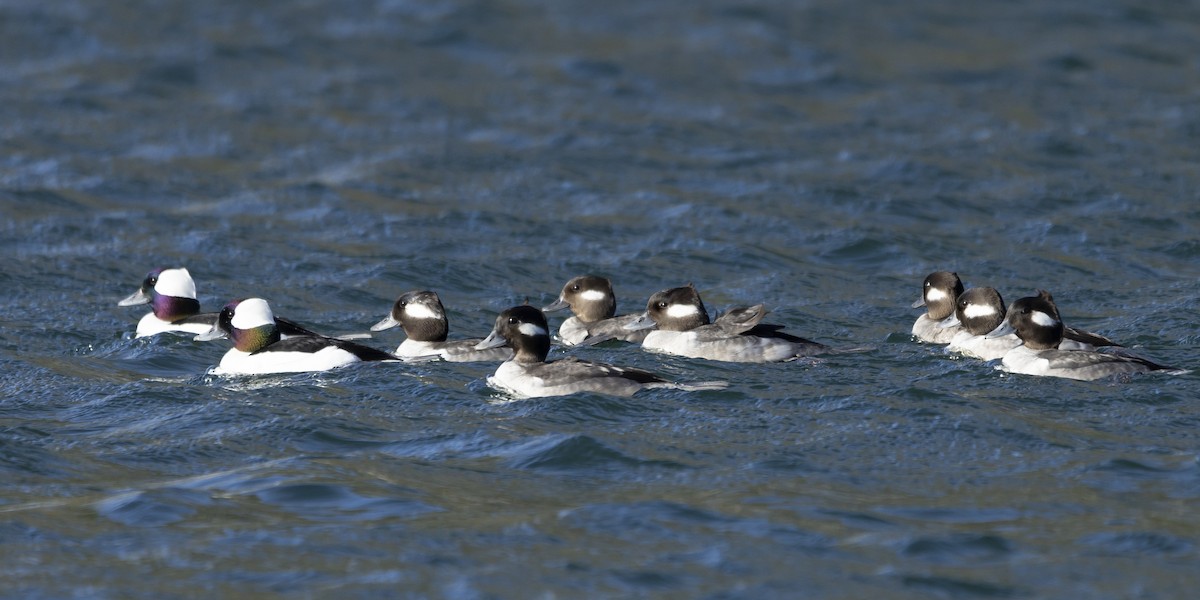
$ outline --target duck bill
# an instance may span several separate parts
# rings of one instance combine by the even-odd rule
[[[218,324],[214,324],[212,328],[205,332],[196,335],[193,339],[196,341],[209,341],[227,337],[227,334],[220,328]]]
[[[503,346],[507,344],[507,339],[503,336],[493,329],[489,335],[475,346],[474,349],[478,350],[482,350],[499,347]]]
[[[952,314],[952,315],[941,321],[937,323],[937,328],[942,329],[946,329],[962,325],[961,321],[958,319],[956,315]]]
[[[926,303],[923,297],[911,304],[911,308],[915,308],[913,309],[920,308],[926,306]]]
[[[400,322],[394,319],[390,314],[383,319],[370,327],[370,331],[383,331],[400,325]]]
[[[556,301],[552,303],[541,308],[542,312],[551,312],[561,310],[569,307],[570,305],[567,301],[560,296]]]
[[[1015,333],[1015,330],[1008,320],[1005,320],[995,329],[984,336],[986,338],[996,338]]]
[[[639,330],[650,329],[656,326],[655,321],[650,316],[648,312],[644,312],[635,319],[624,325],[623,328],[627,330]]]
[[[117,305],[123,307],[139,305],[148,303],[151,301],[151,297],[142,290],[140,288],[138,291],[119,301]]]

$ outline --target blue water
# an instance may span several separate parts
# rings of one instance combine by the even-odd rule
[[[0,3],[0,211],[0,251],[0,577],[6,598],[327,597],[1186,598],[1200,585],[1200,385],[1196,357],[1200,316],[1200,103],[1200,14],[1187,4],[1116,2],[580,2],[26,2]],[[251,294],[269,299],[277,313],[328,333],[365,332],[405,290],[436,289],[449,309],[452,337],[485,336],[498,311],[524,301],[548,304],[569,277],[591,271],[614,279],[621,313],[638,311],[652,292],[693,281],[711,309],[764,301],[787,330],[834,346],[871,346],[873,350],[787,364],[735,365],[653,355],[625,345],[556,352],[697,380],[728,379],[724,392],[648,391],[626,400],[594,395],[509,402],[485,385],[492,364],[370,364],[319,374],[224,379],[204,375],[229,346],[172,336],[131,339],[141,309],[115,307],[154,266],[189,267],[206,309]],[[1069,324],[1108,335],[1188,374],[1091,383],[1013,376],[910,339],[922,277],[944,268],[1014,299],[1048,288]],[[366,342],[390,350],[401,338],[392,330]]]

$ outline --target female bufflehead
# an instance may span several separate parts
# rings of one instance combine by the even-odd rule
[[[490,335],[476,346],[482,350],[506,345],[514,349],[514,357],[500,365],[493,375],[488,377],[488,384],[514,395],[524,397],[560,396],[583,392],[592,392],[621,396],[628,396],[646,388],[668,388],[688,390],[719,389],[726,387],[726,382],[710,382],[687,384],[670,382],[650,372],[569,358],[546,362],[551,343],[546,319],[541,311],[531,306],[523,305],[510,308],[500,314]]]
[[[1051,294],[1039,289],[1038,296],[1022,298],[1013,303],[1004,322],[988,336],[999,337],[1015,332],[1023,344],[1007,352],[1002,359],[1002,368],[1008,372],[1083,380],[1093,380],[1116,375],[1163,370],[1174,371],[1178,369],[1157,364],[1143,358],[1125,354],[1113,354],[1091,351],[1058,349],[1065,330]]]
[[[991,287],[970,288],[957,296],[955,312],[940,323],[937,327],[949,329],[957,326],[959,330],[950,341],[947,347],[947,352],[955,352],[984,360],[992,360],[1001,358],[1008,352],[1022,343],[1015,335],[995,337],[985,337],[1003,322],[1005,314],[1004,302],[998,291]]]
[[[696,289],[691,284],[654,293],[649,299],[646,312],[627,327],[636,328],[658,327],[647,335],[643,343],[644,349],[695,358],[735,362],[778,362],[829,351],[828,346],[782,332],[782,326],[759,323],[767,312],[762,304],[732,310],[712,324]]]
[[[399,297],[388,316],[371,327],[371,331],[381,331],[397,326],[402,327],[407,337],[396,349],[395,355],[407,359],[437,357],[453,362],[492,361],[500,362],[512,357],[511,349],[503,348],[480,350],[474,348],[482,339],[471,339],[448,341],[448,320],[438,294],[432,291],[411,291]]]
[[[1021,345],[1021,341],[1015,333],[992,337],[986,335],[997,329],[1004,321],[1006,314],[1003,301],[998,291],[990,287],[968,289],[956,299],[956,312],[938,325],[944,328],[961,326],[962,330],[956,334],[947,347],[947,351],[955,352],[985,360],[1001,359],[1008,351]],[[1115,342],[1103,336],[1069,327],[1064,327],[1062,340],[1057,349],[1074,351],[1081,350],[1091,351],[1100,346],[1121,346]]]
[[[149,272],[136,292],[118,302],[118,306],[132,306],[151,303],[152,312],[146,314],[139,322],[135,334],[138,338],[165,332],[200,334],[208,332],[217,323],[218,312],[201,313],[195,283],[187,269],[181,268],[159,268]],[[287,319],[276,318],[276,323],[283,337],[298,335],[319,335]]]
[[[955,299],[964,292],[964,287],[958,275],[952,272],[940,271],[929,274],[925,279],[923,285],[922,298],[912,304],[913,308],[927,307],[927,311],[916,320],[912,328],[912,335],[922,342],[945,344],[950,342],[957,333],[963,329],[959,327],[938,327],[939,323],[953,314],[955,310]]]
[[[196,340],[203,341],[225,337],[232,339],[235,347],[226,353],[218,366],[210,370],[210,374],[218,375],[237,374],[263,374],[323,371],[362,361],[376,361],[399,360],[391,354],[345,340],[317,335],[303,335],[281,338],[274,316],[267,302],[258,298],[231,301],[223,307],[214,326],[206,332],[196,336]]]
[[[625,329],[625,325],[636,319],[638,315],[624,315],[616,318],[616,300],[610,281],[606,278],[593,275],[586,275],[573,278],[565,284],[557,300],[541,309],[546,313],[569,307],[574,315],[560,324],[559,337],[564,345],[578,345],[586,341],[591,344],[612,339],[617,339],[634,343],[641,343],[649,332],[645,330],[636,331]]]

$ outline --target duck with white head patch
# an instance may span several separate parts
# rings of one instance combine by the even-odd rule
[[[187,269],[180,268],[158,268],[149,272],[136,292],[118,302],[119,307],[133,306],[150,303],[152,311],[140,319],[134,336],[139,338],[165,332],[192,334],[206,333],[216,324],[218,316],[216,312],[201,312],[194,281]],[[276,318],[276,323],[283,337],[297,335],[319,335],[287,319]]]
[[[629,396],[643,389],[658,388],[684,389],[689,391],[719,389],[726,387],[726,382],[707,382],[691,384],[671,382],[645,370],[620,367],[570,358],[547,362],[551,342],[547,322],[543,313],[535,307],[523,305],[510,308],[500,314],[491,333],[476,347],[480,349],[508,346],[514,350],[514,357],[500,365],[494,374],[487,378],[491,386],[519,397],[536,397],[561,396],[585,392],[591,392],[619,396]]]
[[[997,329],[1005,320],[1006,312],[1003,300],[998,291],[991,287],[969,288],[957,298],[955,313],[940,323],[938,327],[947,328],[961,326],[962,331],[958,331],[945,350],[987,360],[999,359],[1022,343],[1015,333],[991,337],[987,335]],[[1079,350],[1092,351],[1101,346],[1121,346],[1115,342],[1103,336],[1069,327],[1064,327],[1062,340],[1057,349],[1075,351]]]
[[[1004,355],[1000,368],[1009,372],[1040,376],[1048,376],[1081,380],[1095,380],[1101,378],[1154,371],[1180,371],[1127,353],[1118,354],[1081,350],[1063,350],[1058,347],[1063,340],[1064,327],[1052,295],[1040,289],[1037,296],[1021,298],[1012,304],[1003,323],[987,336],[996,338],[1015,333],[1022,343]]]
[[[216,320],[216,313],[201,313],[194,281],[186,268],[157,268],[148,273],[137,291],[118,302],[118,306],[126,307],[149,303],[152,310],[140,319],[135,333],[136,337],[143,337],[165,332],[174,332],[196,334],[210,330]]]
[[[468,339],[448,341],[449,324],[444,307],[437,293],[425,290],[407,292],[396,300],[389,315],[370,328],[374,332],[401,326],[407,337],[395,350],[395,355],[403,359],[421,359],[437,357],[449,362],[503,361],[512,357],[512,351],[506,348],[497,348],[482,350],[474,349],[481,339]]]
[[[546,313],[569,307],[574,315],[563,321],[559,328],[559,337],[564,345],[592,344],[613,339],[634,343],[641,343],[650,331],[644,330],[635,331],[624,328],[627,324],[636,319],[639,315],[616,316],[616,301],[610,279],[594,275],[581,275],[573,278],[564,285],[557,300],[541,309]]]
[[[953,314],[955,310],[955,302],[958,296],[963,293],[964,287],[958,275],[954,272],[938,271],[930,274],[924,279],[921,299],[912,304],[913,308],[926,307],[926,313],[917,318],[912,328],[912,335],[922,342],[944,344],[949,343],[958,332],[962,330],[961,326],[939,327],[939,323]]]
[[[760,323],[767,312],[762,304],[734,309],[712,322],[695,287],[690,285],[660,291],[650,297],[646,311],[627,327],[634,328],[658,327],[647,335],[642,346],[647,350],[695,358],[733,362],[779,362],[831,351],[829,346],[782,332],[783,326]]]
[[[345,340],[317,335],[300,335],[282,338],[269,304],[261,298],[250,298],[242,300],[234,300],[224,306],[212,328],[196,337],[199,342],[228,336],[235,346],[225,354],[217,367],[210,370],[210,374],[220,375],[268,374],[324,371],[358,362],[399,360],[394,356],[382,351]]]

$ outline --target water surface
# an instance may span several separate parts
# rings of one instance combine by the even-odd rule
[[[1172,2],[912,2],[405,2],[7,3],[0,7],[0,97],[5,107],[0,164],[4,300],[0,320],[0,570],[8,596],[30,598],[311,597],[1184,598],[1197,588],[1200,382],[1194,373],[1086,383],[1003,375],[987,364],[949,356],[908,336],[921,281],[930,270],[956,269],[968,285],[994,285],[1011,301],[1046,287],[1070,324],[1117,338],[1157,361],[1195,369],[1200,271],[1198,176],[1200,13]],[[626,400],[594,395],[510,402],[485,386],[488,364],[361,365],[329,373],[234,379],[205,376],[228,346],[172,336],[130,339],[141,310],[115,307],[153,266],[187,265],[206,308],[246,295],[268,298],[277,313],[330,333],[365,331],[408,289],[437,289],[450,312],[452,336],[485,336],[497,312],[519,302],[549,303],[569,277],[590,271],[613,278],[622,312],[638,311],[653,291],[694,281],[710,309],[764,301],[790,331],[836,346],[872,346],[872,351],[787,364],[732,365],[647,354],[633,347],[603,346],[568,353],[692,380],[729,379],[728,391],[651,391]],[[400,334],[385,331],[368,343],[394,349]]]

